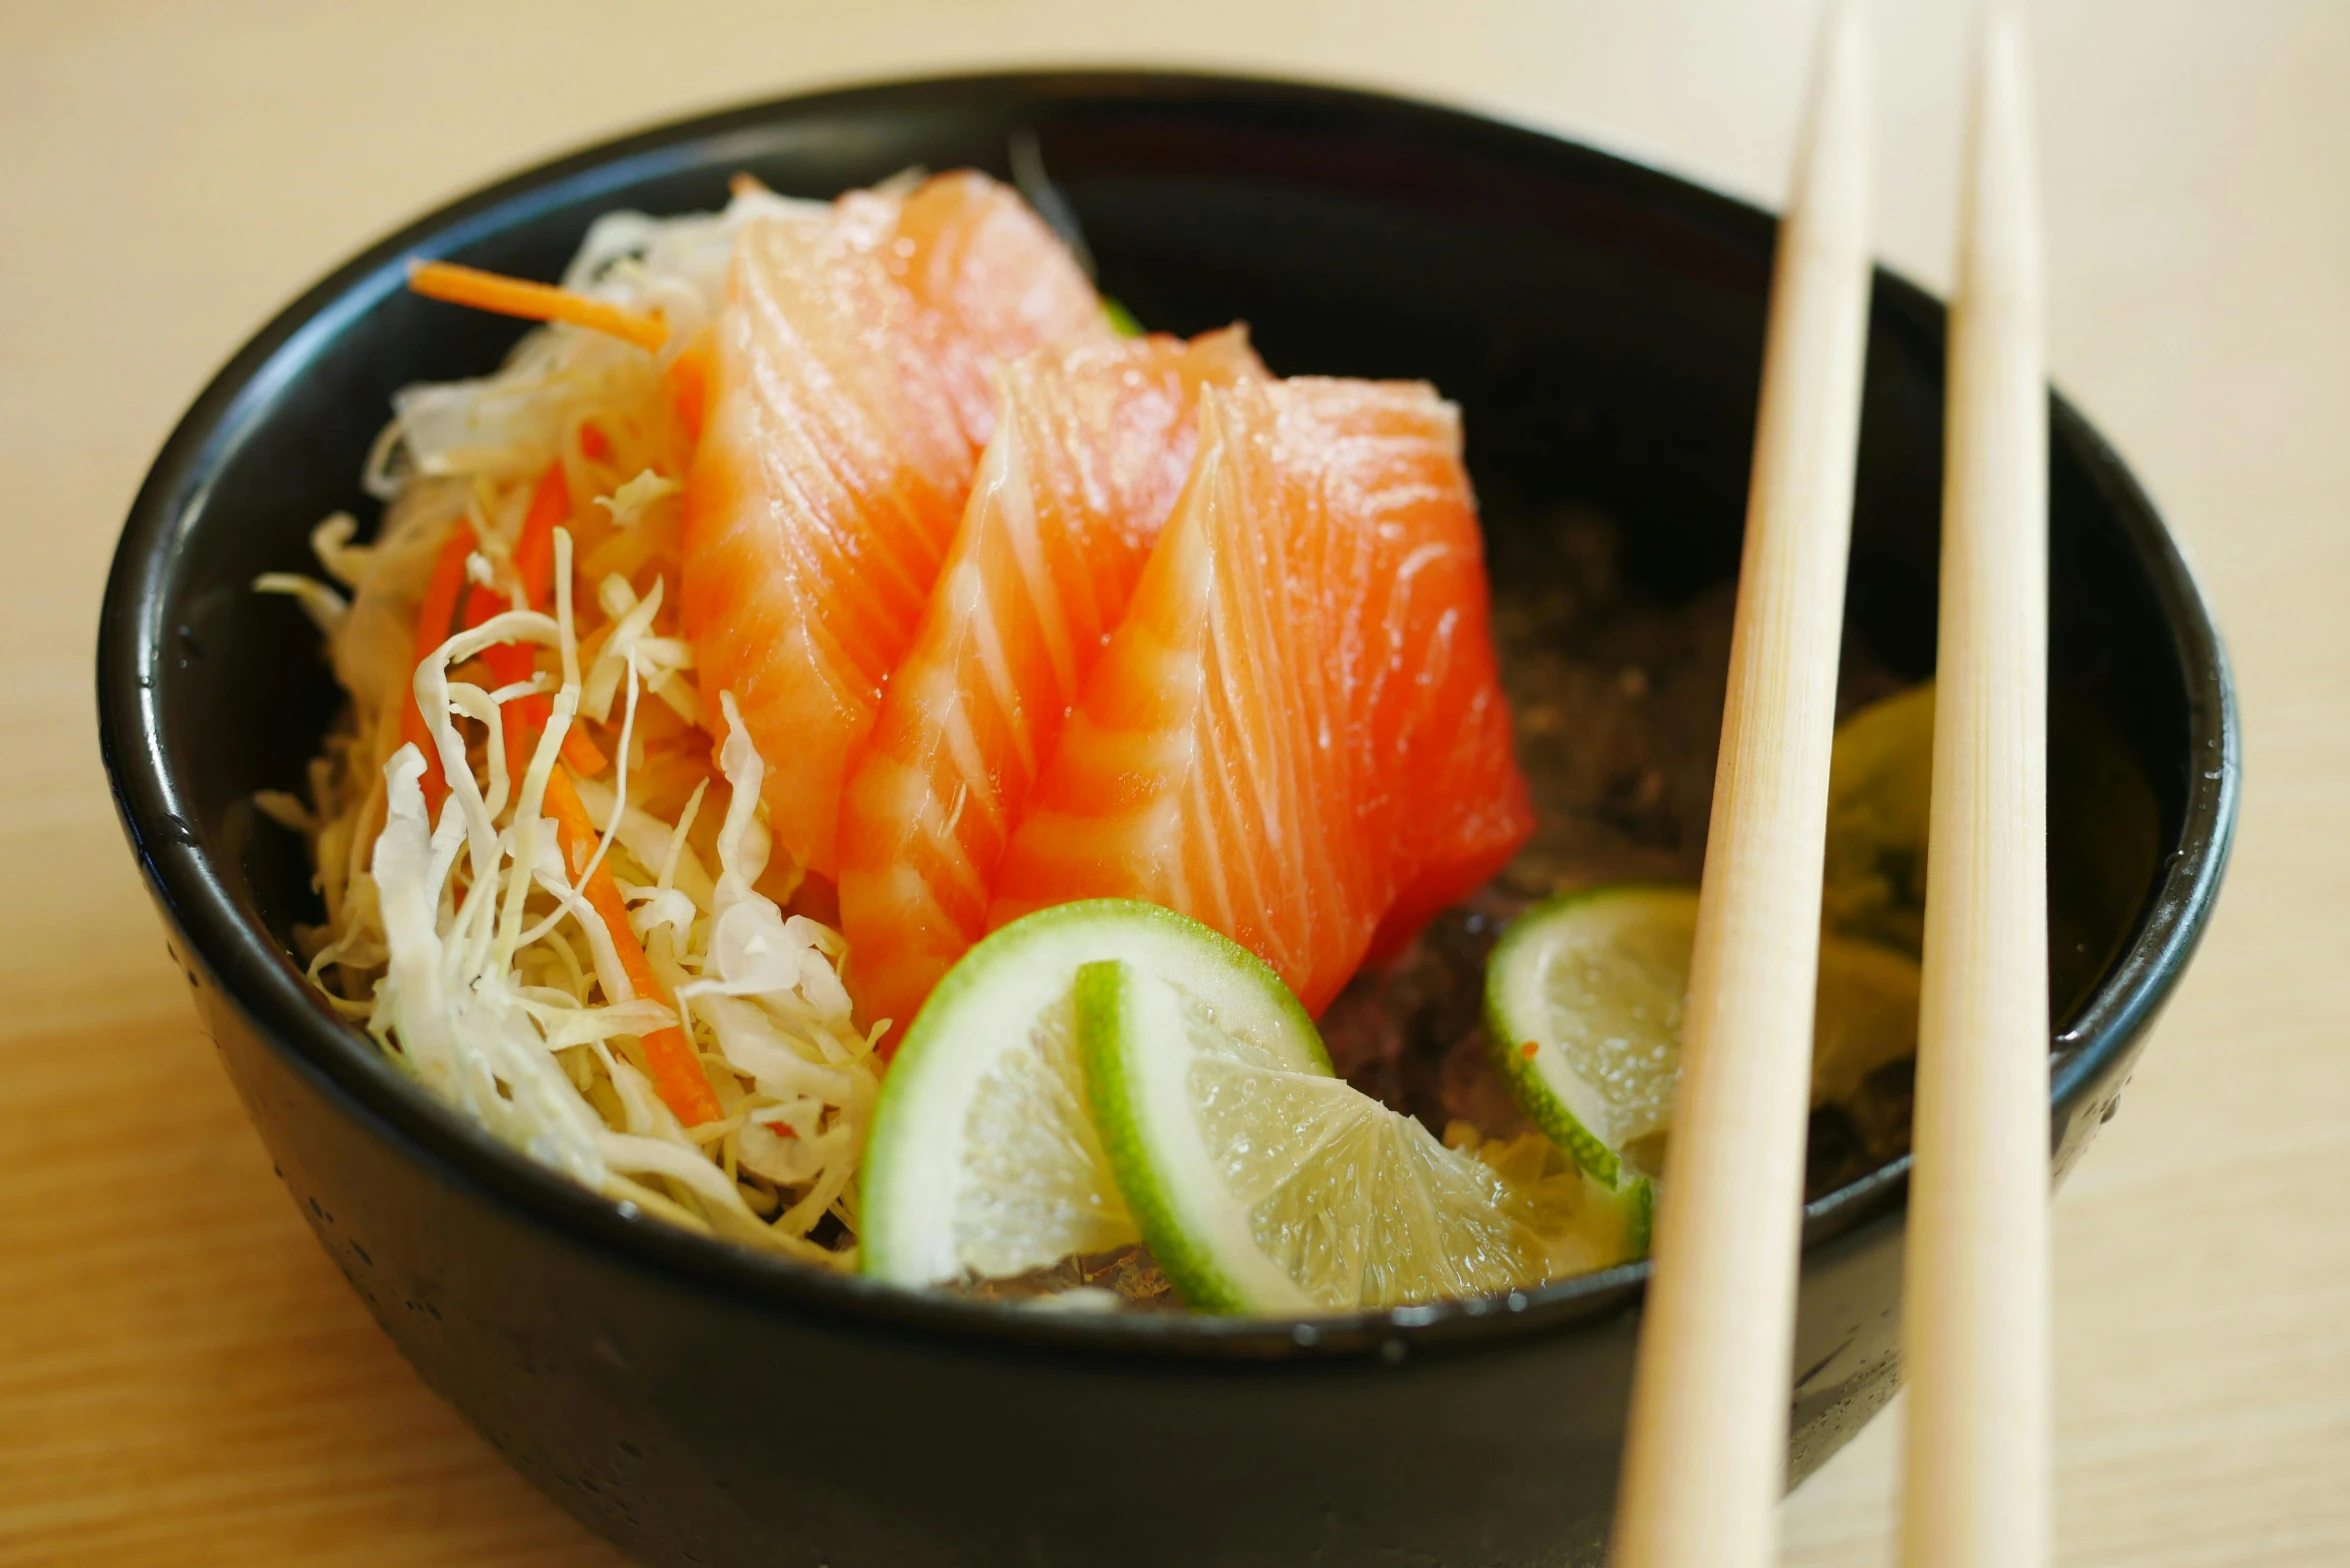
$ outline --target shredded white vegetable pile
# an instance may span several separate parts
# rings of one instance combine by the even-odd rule
[[[719,309],[733,239],[746,219],[799,205],[747,189],[719,214],[660,220],[623,212],[597,221],[563,281],[569,288],[663,318],[672,330],[662,354],[564,324],[532,331],[495,376],[405,389],[369,461],[365,483],[387,506],[374,542],[362,545],[349,515],[327,518],[312,540],[328,581],[273,573],[255,587],[293,596],[320,626],[350,706],[310,768],[308,800],[267,794],[262,807],[309,840],[326,922],[300,934],[313,981],[427,1089],[499,1138],[619,1201],[694,1229],[844,1267],[854,1262],[856,1162],[878,1082],[874,1032],[859,1032],[837,970],[845,944],[827,924],[787,909],[802,884],[800,867],[771,857],[759,794],[764,767],[727,694],[702,691],[675,613],[679,488],[691,444],[669,371]],[[567,868],[546,791],[573,726],[611,761],[574,785],[600,836],[593,862],[609,868],[663,996],[637,996],[612,937]],[[417,621],[435,563],[460,525],[476,540],[465,575],[508,606],[417,660]],[[554,605],[529,608],[512,553],[543,475],[560,463],[570,505],[555,540]],[[689,1130],[657,1092],[642,1037],[672,1024],[685,1029],[721,1113]],[[523,697],[544,694],[553,712],[521,778],[509,777],[504,732]],[[427,756],[401,734],[411,693],[449,785],[436,822],[428,815]],[[496,686],[482,655],[501,642],[533,647],[532,679]]]

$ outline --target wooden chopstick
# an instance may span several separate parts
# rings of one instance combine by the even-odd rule
[[[2049,1556],[2048,1001],[2045,886],[2047,405],[2042,343],[2042,277],[2024,37],[2019,17],[2002,5],[1987,14],[1977,66],[1950,329],[1936,720],[1904,1316],[1909,1382],[1903,1557],[1909,1568],[2040,1568]]]
[[[1868,226],[1870,71],[1864,10],[1857,0],[1836,0],[1824,21],[1790,204],[1779,233],[1724,723],[1684,1023],[1682,1067],[1634,1384],[1612,1559],[1618,1568],[1759,1568],[1773,1557],[1776,1503],[1783,1489],[1827,790],[1871,277]]]

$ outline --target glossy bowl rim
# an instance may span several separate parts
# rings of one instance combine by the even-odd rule
[[[1757,207],[1635,157],[1478,112],[1368,90],[1263,77],[1152,69],[1052,70],[893,78],[792,94],[666,122],[541,163],[459,197],[378,240],[304,292],[248,340],[197,396],[160,451],[132,505],[108,577],[98,634],[97,687],[101,748],[119,815],[165,920],[266,1045],[342,1112],[425,1168],[517,1221],[676,1283],[766,1309],[821,1316],[850,1331],[913,1332],[994,1348],[1262,1363],[1492,1346],[1610,1316],[1637,1300],[1649,1266],[1643,1261],[1503,1296],[1301,1320],[1041,1313],[882,1284],[714,1241],[629,1212],[488,1137],[383,1061],[371,1042],[323,1007],[277,941],[237,903],[192,830],[165,760],[155,674],[169,644],[160,610],[178,543],[202,524],[212,475],[266,411],[265,404],[342,325],[402,285],[407,256],[443,256],[536,215],[659,172],[754,154],[760,140],[810,112],[877,111],[933,95],[1007,95],[1035,102],[1228,104],[1306,112],[1326,123],[1364,122],[1476,142],[1479,155],[1569,161],[1691,218],[1765,235],[1776,220]],[[2121,1065],[2183,971],[2208,920],[2226,867],[2240,793],[2240,726],[2227,658],[2190,566],[2137,481],[2081,414],[2051,392],[2052,439],[2080,452],[2148,572],[2188,688],[2190,773],[2181,830],[2128,946],[2054,1045],[2050,1107],[2058,1133]],[[1905,1210],[1908,1155],[1806,1206],[1805,1254]],[[1873,313],[1941,338],[1943,307],[1915,286],[1879,268]]]

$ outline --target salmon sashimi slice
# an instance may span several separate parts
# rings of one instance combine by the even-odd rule
[[[1002,356],[1055,346],[1047,332],[1108,333],[1097,297],[1049,232],[1004,189],[974,175],[902,200],[874,192],[851,193],[826,214],[770,218],[746,227],[736,242],[725,303],[706,349],[703,433],[687,478],[679,602],[708,690],[733,692],[749,734],[769,763],[764,792],[773,839],[808,869],[830,875],[846,761],[871,728],[885,682],[909,643],[964,507],[978,455],[977,431],[992,422],[964,383]],[[1018,286],[1020,299],[1000,304],[990,292]],[[905,210],[919,204],[919,228],[904,227]],[[958,203],[985,209],[969,219],[956,216]]]
[[[1091,896],[1139,897],[1193,915],[1259,954],[1319,1013],[1371,951],[1374,939],[1408,940],[1434,897],[1483,879],[1532,832],[1531,802],[1514,757],[1491,644],[1481,538],[1461,453],[1458,413],[1425,386],[1306,380],[1203,391],[1198,455],[1185,489],[1007,847],[988,917],[992,928],[1039,907]]]
[[[848,980],[863,1019],[909,1022],[938,979],[983,934],[996,866],[1033,781],[1112,632],[1193,462],[1199,389],[1265,375],[1241,331],[1231,328],[1188,343],[1163,336],[1020,360],[1000,371],[998,425],[927,611],[884,696],[875,729],[852,771],[839,825],[837,855],[841,922],[850,947]]]
[[[1335,378],[1301,377],[1285,382],[1285,447],[1300,471],[1321,473],[1325,506],[1374,535],[1412,541],[1392,575],[1371,567],[1371,587],[1356,612],[1368,644],[1355,701],[1355,734],[1375,748],[1364,764],[1373,791],[1387,793],[1400,880],[1366,958],[1375,963],[1396,955],[1439,911],[1463,900],[1499,872],[1531,836],[1534,818],[1530,792],[1516,762],[1514,734],[1491,633],[1489,591],[1473,493],[1459,459],[1458,414],[1425,389]],[[1427,443],[1443,442],[1450,460],[1431,464]]]
[[[1104,308],[1068,249],[1015,191],[973,170],[944,173],[925,181],[902,205],[888,257],[894,274],[937,321],[948,327],[939,344],[940,363],[974,446],[984,446],[992,434],[995,416],[990,376],[997,365],[1043,345],[1070,347],[1116,339]]]

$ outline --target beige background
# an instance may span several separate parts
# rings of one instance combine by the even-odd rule
[[[1452,0],[1415,6],[1232,0],[1122,4],[772,0],[706,8],[434,0],[355,6],[0,3],[0,809],[0,1563],[609,1564],[613,1557],[512,1476],[401,1364],[300,1225],[195,1026],[114,825],[95,753],[89,671],[96,601],[121,514],[172,420],[238,341],[305,283],[380,231],[490,176],[629,126],[806,83],[990,62],[1178,60],[1382,83],[1606,136],[1766,199],[1781,187],[1810,0]],[[2350,1563],[2350,1067],[2344,1060],[2350,663],[2342,653],[2350,441],[2350,3],[2321,0],[2048,0],[2037,8],[2056,372],[2134,461],[2194,549],[2234,645],[2250,725],[2245,821],[2225,907],[2116,1121],[2056,1205],[2059,1543],[2068,1564]],[[1880,227],[1885,252],[1929,283],[1946,278],[1963,17],[1949,0],[1883,0]],[[1790,1503],[1787,1560],[1809,1566],[1886,1563],[1897,1430],[1884,1420]]]

